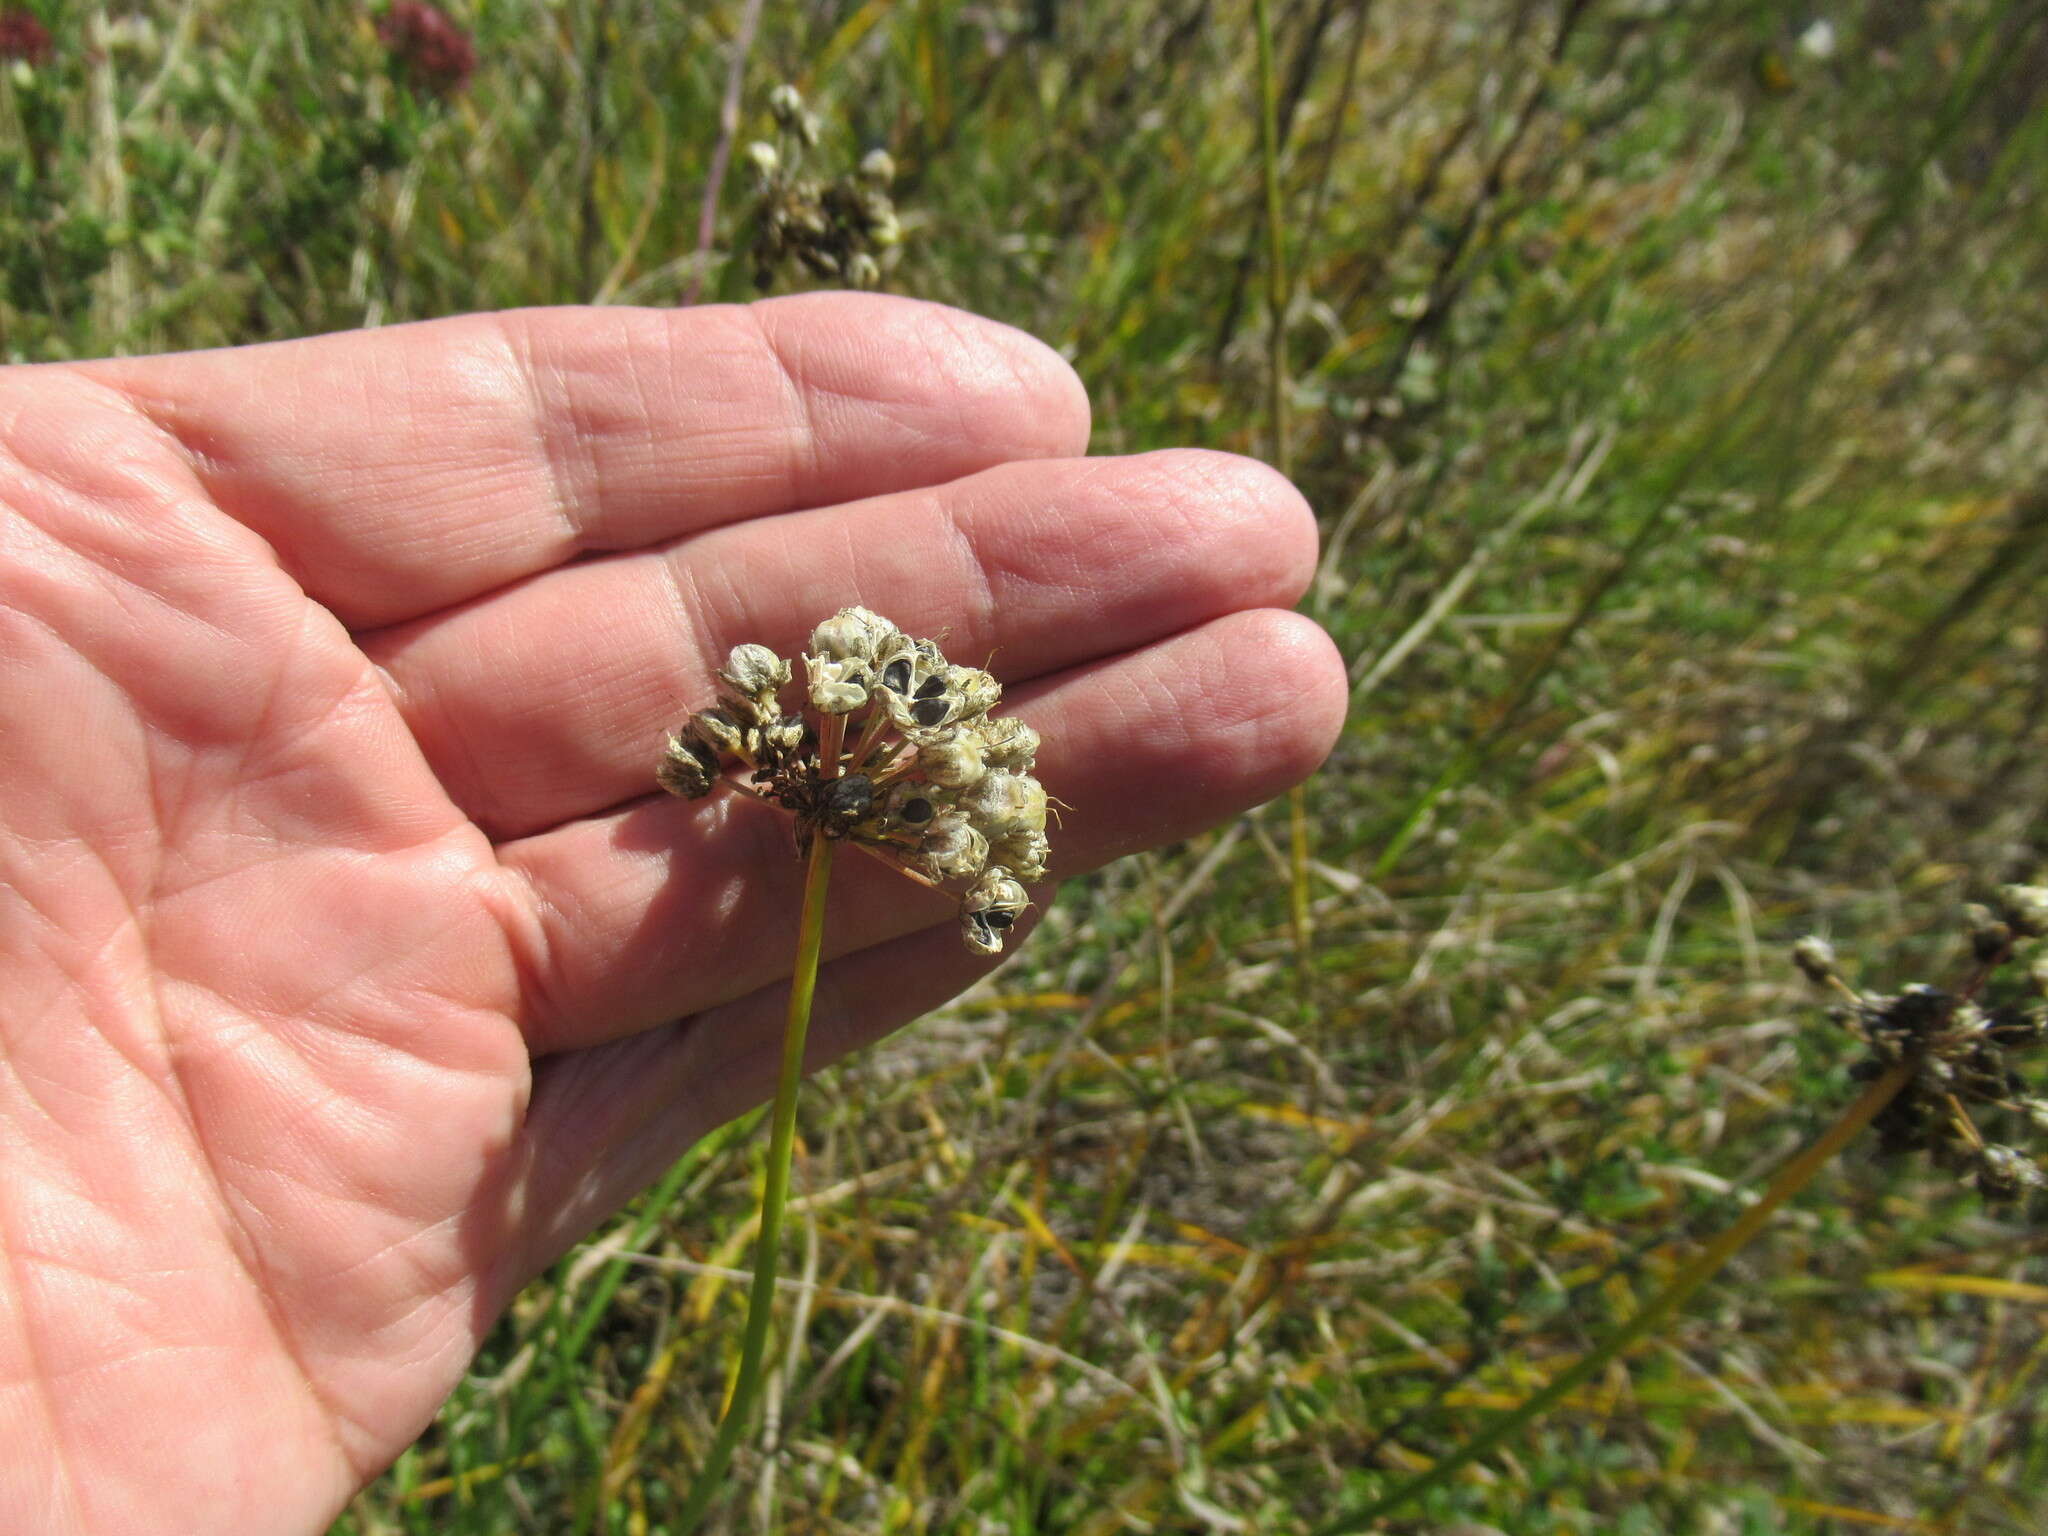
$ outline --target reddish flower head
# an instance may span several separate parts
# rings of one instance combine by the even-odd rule
[[[395,0],[377,20],[377,34],[395,61],[416,84],[438,95],[451,95],[461,90],[476,67],[476,52],[468,34],[437,6],[424,0]]]
[[[21,60],[33,65],[44,63],[52,53],[52,39],[47,29],[37,17],[24,8],[10,7],[0,11],[0,61]]]

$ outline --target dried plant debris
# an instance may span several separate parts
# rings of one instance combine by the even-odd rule
[[[882,277],[882,264],[900,243],[903,234],[889,190],[897,171],[889,152],[876,147],[865,154],[851,171],[828,181],[806,173],[806,164],[821,143],[822,123],[793,87],[784,83],[771,92],[769,107],[777,129],[775,141],[759,140],[746,145],[745,156],[756,173],[756,234],[752,250],[757,288],[767,289],[780,269],[794,263],[813,276],[864,288],[876,287]]]
[[[803,697],[796,714],[784,714],[781,694],[792,684],[792,664],[763,645],[738,645],[718,674],[722,697],[672,736],[655,776],[664,790],[689,800],[725,785],[793,811],[799,853],[819,836],[862,844],[917,882],[958,896],[965,947],[976,954],[995,955],[1029,902],[1024,887],[1046,877],[1048,794],[1032,773],[1040,736],[1020,719],[991,716],[1001,689],[988,671],[951,664],[932,640],[913,638],[865,607],[848,607],[816,626],[803,657]]]
[[[1884,1155],[1926,1152],[1941,1166],[1971,1179],[1986,1200],[2013,1204],[2048,1186],[2048,1174],[2035,1152],[2013,1142],[2035,1141],[2048,1130],[2048,1098],[2037,1093],[2021,1070],[2022,1057],[2048,1040],[2048,956],[2037,947],[2027,962],[2026,991],[2008,1000],[1998,984],[2031,942],[2048,936],[2048,886],[2007,885],[1998,889],[1995,906],[1973,905],[1965,909],[1972,962],[1969,974],[1952,990],[1916,983],[1888,996],[1859,993],[1841,978],[1833,948],[1820,938],[1803,938],[1794,948],[1793,961],[1810,980],[1833,989],[1843,998],[1830,1015],[1866,1047],[1868,1054],[1851,1069],[1859,1081],[1875,1078],[1902,1061],[1917,1064],[1910,1081],[1873,1121]]]

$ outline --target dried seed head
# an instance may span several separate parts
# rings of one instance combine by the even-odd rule
[[[1792,957],[1796,966],[1808,980],[1818,985],[1826,984],[1836,973],[1836,956],[1833,947],[1825,940],[1812,935],[1801,938],[1793,947]]]
[[[718,705],[693,715],[656,769],[663,789],[695,798],[710,791],[736,758],[752,772],[734,787],[795,812],[799,851],[819,836],[860,842],[927,883],[964,892],[961,908],[963,941],[975,954],[996,955],[1028,902],[1023,882],[1045,879],[1048,856],[1046,791],[1029,772],[1040,741],[1021,720],[988,718],[1000,697],[999,683],[984,669],[951,665],[935,641],[913,638],[865,607],[848,607],[818,625],[804,654],[806,708],[793,718],[782,715],[779,695],[791,676],[790,664],[764,645],[735,647],[718,676],[724,689]],[[826,731],[820,715],[854,716]],[[819,755],[826,741],[837,745],[835,761]]]
[[[987,837],[971,823],[967,816],[956,810],[946,810],[933,815],[919,844],[916,857],[931,877],[942,882],[972,879],[981,874],[988,856],[989,846]]]
[[[709,794],[720,774],[719,760],[716,754],[700,740],[672,735],[668,739],[665,753],[656,771],[657,782],[667,793],[687,799],[699,799]]]
[[[791,678],[791,665],[766,646],[750,643],[734,647],[729,654],[726,666],[717,673],[719,680],[736,693],[759,702],[771,699]]]
[[[985,774],[982,745],[978,737],[966,732],[956,731],[939,740],[919,746],[916,761],[917,770],[932,783],[947,788],[966,788],[978,782]]]

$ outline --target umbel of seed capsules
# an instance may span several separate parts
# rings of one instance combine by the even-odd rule
[[[719,673],[720,699],[671,736],[656,776],[665,791],[695,800],[726,784],[793,811],[799,851],[817,836],[854,841],[874,850],[911,878],[959,897],[963,942],[976,954],[996,954],[1028,901],[1024,886],[1046,877],[1047,793],[1032,773],[1040,737],[1022,720],[991,716],[1001,688],[987,671],[951,664],[932,640],[914,639],[879,615],[856,605],[818,624],[802,657],[805,695],[795,715],[783,713],[782,695],[792,682],[792,664],[758,643],[735,647]]]

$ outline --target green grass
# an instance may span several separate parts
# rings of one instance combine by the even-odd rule
[[[1363,681],[1341,748],[1308,790],[1313,1015],[1298,1010],[1285,806],[1066,889],[1038,939],[992,983],[817,1083],[805,1102],[769,1404],[773,1456],[743,1447],[728,1529],[801,1532],[1310,1532],[1464,1446],[1619,1326],[1853,1097],[1848,1048],[1783,958],[1792,936],[1827,931],[1870,986],[1944,977],[1956,954],[1955,904],[2042,863],[2048,325],[2048,20],[2018,2],[1844,0],[1833,58],[1805,54],[1779,6],[1736,0],[1669,9],[1617,0],[1275,0],[1278,168],[1292,299],[1280,348],[1267,315],[1257,59],[1249,0],[998,3],[769,3],[746,61],[748,134],[774,81],[794,79],[827,117],[830,154],[888,145],[909,240],[885,285],[1009,319],[1063,348],[1096,398],[1098,452],[1192,443],[1271,455],[1268,359],[1287,358],[1290,467],[1325,517],[1327,561],[1311,601]],[[0,73],[0,211],[11,259],[0,344],[16,360],[225,344],[493,306],[748,292],[744,187],[736,177],[706,266],[696,225],[741,3],[468,6],[483,63],[461,97],[417,102],[388,78],[369,21],[346,7],[197,0],[155,7],[155,41],[89,50],[75,15],[56,25],[64,56],[29,80]],[[2031,1532],[2048,1523],[2041,1237],[1928,1169],[1850,1150],[1655,1340],[1385,1528],[1413,1532]],[[743,1127],[703,1144],[616,1225],[523,1295],[435,1426],[341,1521],[341,1532],[667,1532],[705,1449],[739,1334],[764,1138]]]

